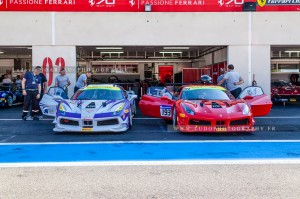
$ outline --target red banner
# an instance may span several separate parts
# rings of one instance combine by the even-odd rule
[[[244,1],[250,1],[248,0],[0,0],[0,11],[46,11],[69,12],[145,12],[145,4],[151,5],[151,11],[154,12],[241,12]],[[257,11],[300,11],[300,0],[257,0]]]

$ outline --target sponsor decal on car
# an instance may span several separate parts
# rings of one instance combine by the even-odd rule
[[[160,108],[160,112],[161,116],[167,117],[171,117],[172,115],[172,106],[161,105]]]

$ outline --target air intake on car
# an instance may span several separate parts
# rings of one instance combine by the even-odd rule
[[[249,119],[240,119],[242,120],[238,120],[230,121],[230,125],[232,126],[237,125],[245,125],[249,124]]]
[[[209,126],[211,125],[211,122],[209,121],[201,120],[191,119],[190,121],[189,119],[189,124],[192,125]]]
[[[98,121],[97,123],[97,126],[114,125],[117,125],[119,123],[118,120],[119,119],[109,119],[107,120]]]
[[[212,108],[222,108],[222,106],[221,106],[217,103],[216,102],[212,102]]]
[[[85,107],[87,108],[96,108],[95,102],[91,102],[90,104]]]

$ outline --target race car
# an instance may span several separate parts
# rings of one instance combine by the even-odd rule
[[[14,105],[21,104],[24,102],[24,97],[22,93],[21,85],[20,84],[12,83],[7,84],[3,83],[1,84],[0,85],[0,106],[3,107],[10,107]]]
[[[298,86],[294,86],[291,84],[283,80],[278,80],[280,81],[273,81],[271,84],[271,98],[273,102],[291,102],[300,101],[300,87]]]
[[[135,101],[137,97],[132,91],[125,91],[122,87],[117,85],[100,84],[98,85],[90,85],[82,89],[80,89],[68,100],[65,91],[59,87],[51,87],[48,92],[43,98],[39,104],[44,115],[55,117],[54,121],[55,125],[54,131],[57,132],[124,132],[131,128],[132,124],[132,119],[136,112]]]
[[[253,117],[267,115],[272,107],[272,103],[268,96],[264,94],[262,88],[257,86],[245,88],[236,100],[225,88],[220,86],[204,85],[187,85],[180,88],[178,97],[173,95],[166,89],[160,91],[160,96],[154,95],[143,95],[139,105],[142,112],[145,115],[171,120],[174,128],[182,132],[251,132],[255,130],[253,126],[255,122]]]

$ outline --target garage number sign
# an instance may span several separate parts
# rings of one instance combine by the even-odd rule
[[[145,12],[145,5],[151,5],[151,11],[154,12],[241,12],[244,2],[249,0],[0,0],[0,11],[34,11],[77,12]],[[300,11],[300,0],[257,0],[256,5],[257,11]]]

